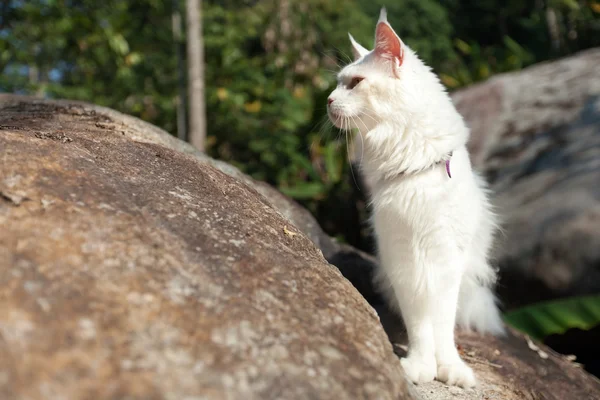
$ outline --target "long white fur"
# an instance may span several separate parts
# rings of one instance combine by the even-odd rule
[[[436,379],[466,388],[475,384],[473,372],[460,358],[454,343],[454,329],[456,322],[462,327],[495,334],[503,334],[503,326],[492,290],[497,275],[488,260],[497,223],[489,202],[486,184],[472,169],[466,147],[469,131],[438,78],[391,30],[393,36],[380,35],[381,43],[375,43],[376,50],[368,51],[350,36],[355,61],[341,70],[338,76],[338,86],[330,95],[328,109],[330,119],[341,129],[357,129],[362,141],[362,155],[361,168],[371,193],[372,219],[377,240],[380,263],[376,281],[390,303],[400,311],[406,325],[409,341],[408,356],[401,360],[406,373],[416,384]],[[385,54],[385,47],[397,39],[402,46],[403,54]],[[450,154],[451,179],[447,174],[444,162]],[[377,24],[389,25],[384,9]],[[356,78],[363,78],[358,84]]]

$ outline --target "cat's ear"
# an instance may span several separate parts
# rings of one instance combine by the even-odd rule
[[[397,68],[402,65],[404,57],[404,45],[387,20],[387,13],[385,7],[381,9],[379,20],[377,24],[375,36],[375,49],[374,47],[375,54],[386,60],[392,61],[395,73]]]
[[[352,35],[348,32],[349,39],[351,43],[352,47],[352,51],[354,58],[355,61],[360,58],[369,53],[369,51],[357,42],[355,40]]]

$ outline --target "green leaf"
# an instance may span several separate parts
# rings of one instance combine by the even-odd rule
[[[560,334],[572,328],[577,328],[586,330],[600,324],[600,295],[593,296],[576,297],[541,303],[528,306],[509,312],[504,315],[504,319],[506,323],[528,334],[535,339],[541,340],[547,336],[553,334]]]
[[[127,40],[121,34],[118,34],[114,35],[110,35],[109,37],[109,41],[112,48],[119,54],[124,55],[128,53],[129,51],[129,46]]]
[[[292,153],[291,156],[292,161],[300,166],[312,179],[316,180],[320,180],[320,176],[319,175],[315,170],[313,166],[307,158],[300,154],[294,153]]]
[[[466,55],[470,54],[471,52],[471,46],[463,40],[456,38],[454,41],[454,45],[457,47],[460,52]]]
[[[330,183],[336,183],[340,181],[342,172],[343,162],[339,157],[340,153],[335,142],[329,142],[324,149],[325,164],[328,177]]]
[[[311,182],[307,183],[301,183],[293,187],[284,188],[280,188],[283,193],[293,198],[298,199],[311,199],[316,198],[323,194],[325,188],[323,184],[316,182]]]

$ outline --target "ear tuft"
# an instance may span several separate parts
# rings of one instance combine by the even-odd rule
[[[379,18],[378,23],[381,22],[387,22],[387,11],[385,7],[382,7],[380,11],[380,15]]]
[[[352,52],[354,57],[354,61],[362,57],[368,53],[370,52],[356,41],[350,33],[348,33],[348,36],[350,40],[352,47]]]

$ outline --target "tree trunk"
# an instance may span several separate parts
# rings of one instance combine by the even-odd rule
[[[190,119],[189,140],[194,147],[201,151],[204,151],[206,132],[206,122],[204,92],[204,57],[202,31],[201,8],[201,0],[186,0],[187,14],[187,46],[188,68],[189,111]]]
[[[172,25],[173,35],[176,49],[178,84],[178,95],[176,96],[177,128],[177,137],[181,140],[186,141],[187,139],[186,130],[187,132],[186,108],[185,65],[184,54],[182,46],[183,42],[182,27],[180,5],[180,0],[172,0],[172,5],[173,9],[172,16]]]

